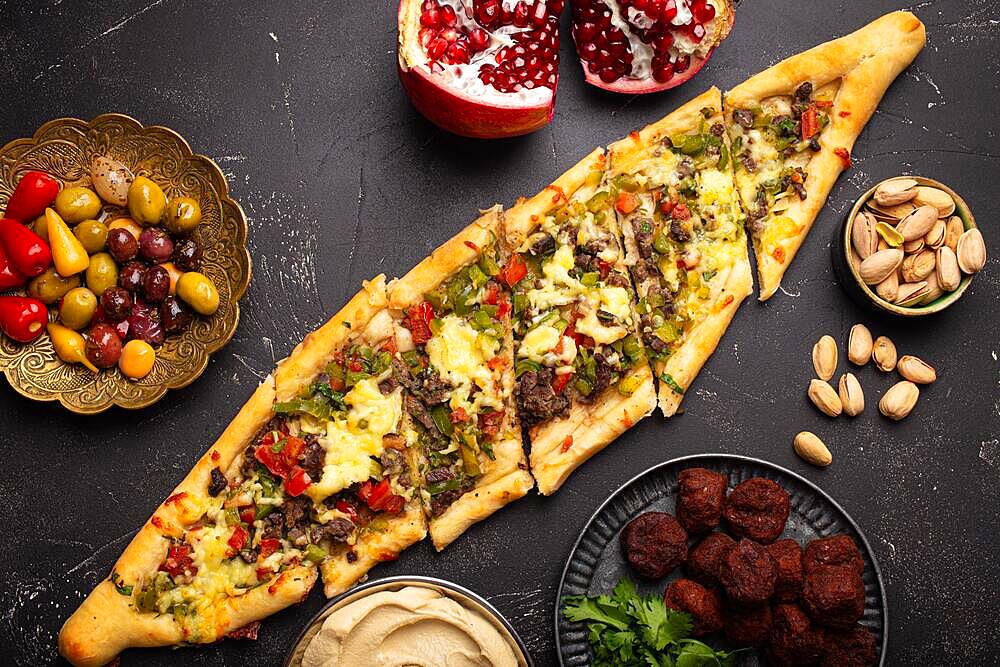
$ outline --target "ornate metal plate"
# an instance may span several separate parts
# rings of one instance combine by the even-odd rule
[[[562,613],[564,596],[609,593],[621,578],[627,577],[636,582],[641,593],[662,595],[667,583],[679,577],[678,570],[662,581],[648,582],[637,578],[624,560],[618,538],[619,532],[629,520],[646,511],[675,512],[678,474],[685,468],[704,467],[723,474],[729,482],[729,489],[751,477],[763,477],[779,483],[789,494],[791,510],[782,538],[795,538],[802,546],[814,539],[843,533],[852,537],[862,553],[865,567],[862,578],[865,588],[865,608],[861,623],[875,635],[879,650],[878,665],[884,665],[888,642],[889,622],[884,583],[875,555],[860,528],[834,500],[818,487],[800,475],[761,459],[725,454],[704,454],[679,458],[655,466],[634,478],[616,491],[600,506],[584,528],[568,559],[558,590],[555,607],[556,643],[560,664],[566,667],[582,667],[592,662],[585,624],[567,620]],[[762,650],[740,653],[737,663],[740,667],[759,667],[766,664]],[[723,648],[736,648],[713,636],[706,641]]]
[[[39,128],[32,138],[15,140],[0,149],[0,209],[4,208],[22,172],[39,169],[60,179],[65,186],[90,185],[89,166],[93,156],[108,155],[129,166],[134,174],[147,176],[161,186],[168,197],[185,195],[199,200],[204,220],[196,233],[204,251],[201,271],[215,282],[220,294],[220,309],[210,318],[196,317],[184,333],[171,335],[160,349],[152,372],[140,381],[129,380],[116,368],[95,375],[82,366],[65,364],[57,358],[47,333],[31,344],[22,345],[0,335],[0,368],[14,389],[31,400],[58,401],[69,410],[83,414],[96,414],[116,405],[131,409],[146,407],[160,399],[169,390],[188,386],[204,372],[210,355],[226,345],[234,335],[240,316],[238,300],[243,296],[251,277],[251,261],[246,246],[248,228],[244,211],[229,195],[227,181],[216,164],[205,156],[193,154],[187,142],[176,132],[161,126],[145,127],[133,118],[119,114],[103,114],[88,122],[70,118],[52,120]],[[117,217],[115,207],[105,206],[105,210]]]

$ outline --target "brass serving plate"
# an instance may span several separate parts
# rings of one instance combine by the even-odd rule
[[[137,175],[147,176],[161,186],[168,197],[186,195],[199,201],[204,218],[196,234],[204,249],[201,271],[215,282],[220,294],[220,309],[210,318],[196,317],[185,332],[169,336],[158,351],[154,368],[146,378],[137,381],[126,378],[116,367],[95,375],[80,365],[68,365],[57,358],[47,333],[31,344],[21,345],[0,334],[0,369],[17,392],[36,401],[58,401],[70,411],[81,414],[97,414],[115,405],[129,409],[145,408],[163,397],[168,390],[182,388],[194,382],[206,369],[210,355],[226,345],[235,333],[240,315],[239,302],[251,278],[251,261],[246,246],[248,227],[243,209],[229,195],[227,182],[218,166],[207,156],[194,154],[186,140],[171,129],[158,126],[146,127],[131,117],[120,114],[103,114],[88,122],[72,118],[55,119],[41,126],[32,138],[13,140],[0,150],[0,211],[4,208],[22,172],[41,169],[61,180],[64,185],[90,185],[90,162],[95,155],[107,155],[123,162]],[[105,205],[105,209],[118,218],[116,208]]]

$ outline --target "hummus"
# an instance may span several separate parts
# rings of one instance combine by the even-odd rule
[[[517,667],[519,663],[512,646],[486,615],[467,607],[433,589],[414,586],[408,586],[397,591],[380,591],[357,600],[337,610],[325,620],[320,630],[306,648],[302,661],[302,667],[355,667],[366,665],[385,667]]]

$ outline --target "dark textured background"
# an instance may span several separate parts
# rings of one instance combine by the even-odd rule
[[[474,216],[476,208],[534,193],[590,150],[658,118],[712,84],[726,88],[788,55],[849,31],[899,5],[891,0],[747,0],[739,8],[736,29],[695,81],[674,91],[647,97],[617,97],[586,87],[566,38],[559,101],[552,126],[530,136],[503,142],[478,142],[451,137],[425,122],[408,105],[395,75],[395,3],[382,0],[307,2],[41,0],[29,3],[0,2],[0,143],[28,135],[50,118],[117,111],[182,132],[196,151],[215,157],[249,216],[255,272],[236,337],[194,385],[137,414],[114,410],[96,418],[73,417],[59,407],[22,400],[0,379],[0,536],[0,663],[34,665],[55,662],[57,630],[87,592],[103,577],[136,530],[225,426],[274,362],[347,300],[373,273],[400,275]],[[1000,662],[997,644],[1000,454],[998,215],[1000,8],[994,0],[926,0],[910,7],[928,24],[928,47],[890,89],[855,149],[855,167],[840,180],[780,291],[768,304],[746,303],[684,402],[686,413],[669,422],[648,418],[582,468],[554,498],[530,496],[474,528],[439,556],[424,542],[372,574],[432,574],[469,586],[492,600],[515,624],[541,666],[555,663],[552,623],[555,587],[571,545],[591,512],[618,485],[651,465],[679,455],[720,450],[762,457],[805,474],[840,501],[865,530],[885,572],[891,613],[890,665],[985,665]],[[867,315],[846,299],[830,268],[828,241],[855,197],[873,182],[903,172],[940,178],[968,199],[994,255],[958,306],[934,319],[900,325]],[[858,373],[870,407],[858,419],[827,420],[806,402],[811,346],[825,332],[841,341],[858,320],[939,367],[940,380],[924,392],[913,416],[897,426],[880,417],[873,406],[892,380],[869,367]],[[128,664],[273,665],[280,661],[297,631],[324,601],[318,589],[305,603],[266,621],[257,643],[230,642],[197,649],[129,651],[122,660]],[[828,441],[836,460],[828,470],[814,470],[794,457],[790,439],[806,428]]]

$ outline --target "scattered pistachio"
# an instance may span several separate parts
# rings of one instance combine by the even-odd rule
[[[895,421],[899,421],[909,415],[919,398],[919,388],[913,382],[905,380],[894,385],[884,394],[879,403],[879,410],[885,416]]]
[[[837,392],[827,382],[816,379],[811,380],[807,393],[810,399],[819,410],[828,416],[832,417],[836,417],[841,414],[843,407]]]
[[[848,346],[848,359],[854,364],[860,366],[866,365],[871,359],[873,348],[873,340],[870,331],[864,324],[858,323],[852,327],[849,335]]]
[[[794,439],[793,444],[794,450],[802,459],[811,464],[822,467],[828,466],[832,461],[832,455],[827,447],[818,436],[808,431],[804,431],[797,434]]]
[[[910,355],[905,355],[898,360],[897,369],[900,375],[907,380],[916,384],[930,384],[936,380],[936,371],[931,365],[916,356]]]
[[[884,372],[890,372],[895,368],[897,361],[897,352],[894,344],[887,336],[880,336],[874,340],[873,351],[873,357],[876,367]]]
[[[831,379],[836,369],[838,358],[838,349],[835,341],[830,335],[824,335],[814,346],[812,350],[812,360],[817,376],[823,380],[827,381]]]
[[[863,391],[859,381],[853,373],[849,373],[842,374],[839,381],[838,394],[841,401],[844,414],[852,417],[861,414],[864,410],[865,404]]]

